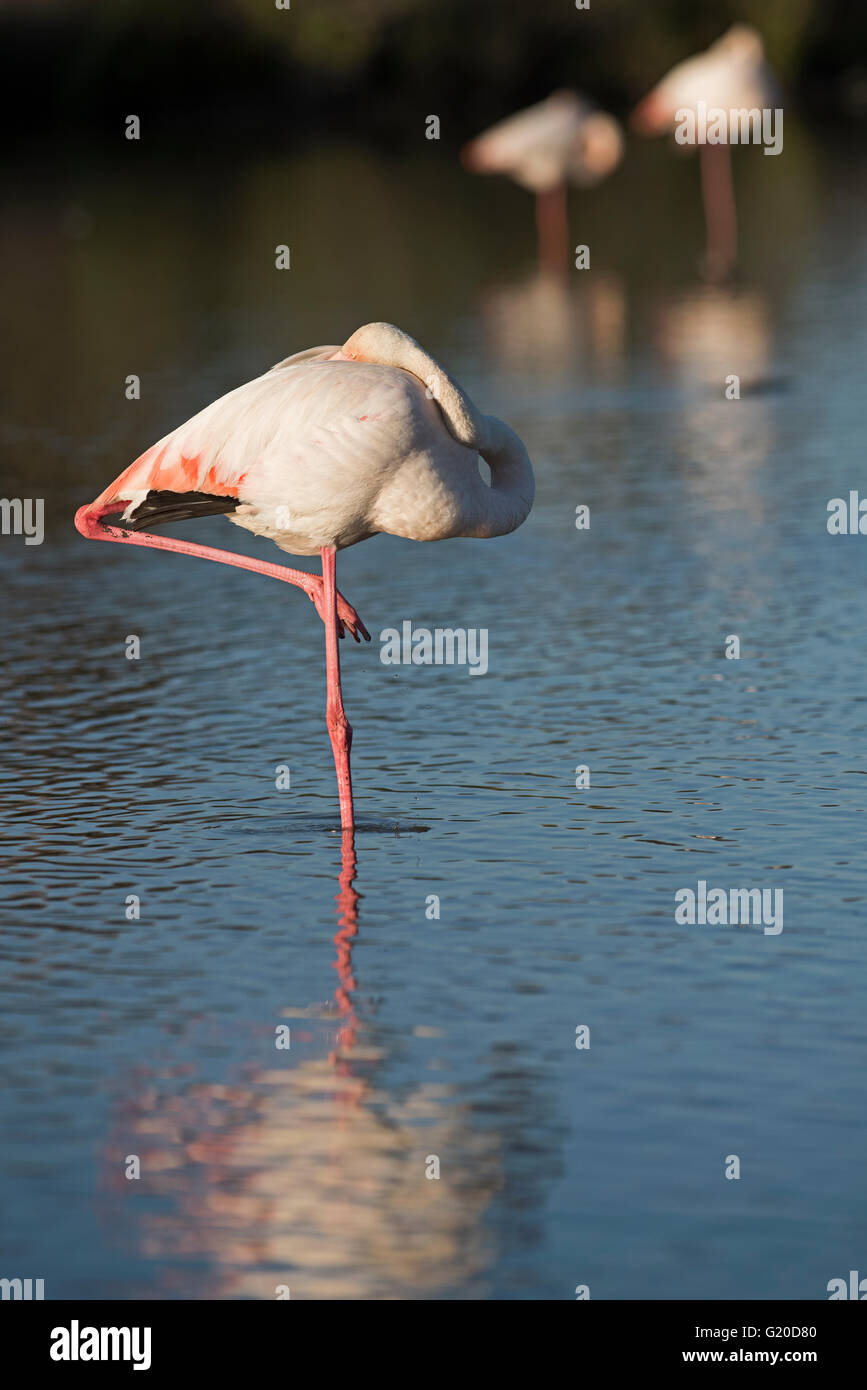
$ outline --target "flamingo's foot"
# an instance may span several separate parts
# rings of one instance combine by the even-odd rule
[[[358,643],[362,637],[367,641],[371,640],[370,634],[352,605],[348,603],[339,591],[337,591],[337,617],[338,637],[343,638],[347,629]],[[322,621],[326,621],[324,585],[320,576],[310,576],[315,581],[309,595]]]

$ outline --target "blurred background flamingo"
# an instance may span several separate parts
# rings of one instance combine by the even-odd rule
[[[704,52],[677,64],[644,98],[633,111],[632,123],[637,132],[651,137],[673,131],[681,111],[696,113],[700,102],[707,109],[720,108],[726,112],[767,108],[778,103],[778,86],[766,62],[763,42],[757,31],[748,25],[736,24]],[[699,148],[702,194],[706,226],[705,275],[714,282],[728,279],[735,268],[737,257],[737,221],[729,143],[700,143]]]
[[[571,90],[557,90],[544,101],[504,119],[466,145],[461,154],[466,168],[480,174],[505,174],[535,195],[540,264],[544,268],[565,269],[568,257],[567,184],[590,188],[611,173],[622,159],[623,139],[619,123]]]

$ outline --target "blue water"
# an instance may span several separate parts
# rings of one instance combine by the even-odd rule
[[[826,1283],[867,1260],[864,1190],[865,616],[866,539],[827,534],[827,500],[867,486],[864,459],[867,256],[863,157],[795,132],[782,160],[741,159],[743,281],[734,293],[701,286],[695,267],[702,237],[694,167],[663,150],[571,205],[572,232],[593,247],[593,268],[558,282],[535,270],[531,206],[517,188],[474,181],[441,155],[430,169],[343,147],[197,174],[83,167],[7,183],[0,281],[15,324],[2,349],[7,495],[46,497],[45,544],[4,535],[2,1042],[0,1276],[44,1277],[46,1298],[274,1298],[284,1284],[295,1298],[570,1299],[582,1283],[594,1298],[826,1298]],[[223,566],[83,541],[70,517],[147,445],[210,399],[298,348],[342,339],[371,317],[398,321],[447,364],[484,410],[504,416],[525,439],[537,472],[537,502],[527,524],[506,539],[419,545],[381,536],[339,556],[338,582],[375,637],[342,650],[358,815],[357,862],[341,857],[334,773],[325,727],[322,625],[301,592]],[[383,665],[378,634],[409,619],[415,626],[488,629],[489,668]],[[783,889],[784,930],[677,924],[674,893],[698,885]],[[272,559],[266,544],[214,517],[176,532]],[[271,248],[288,238],[294,269],[281,280]],[[123,399],[127,374],[141,374],[142,400]],[[741,399],[724,399],[729,373],[742,379]],[[140,660],[125,659],[128,635],[141,637]]]

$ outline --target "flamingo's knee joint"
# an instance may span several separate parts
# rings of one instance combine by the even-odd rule
[[[352,728],[343,710],[328,710],[326,716],[327,724],[330,736],[340,744],[345,746],[347,750],[351,747],[352,737]]]

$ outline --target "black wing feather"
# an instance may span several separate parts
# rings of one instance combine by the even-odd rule
[[[165,490],[152,490],[122,525],[125,529],[135,531],[162,524],[196,518],[213,514],[224,514],[232,511],[240,504],[236,497],[214,495],[197,492],[176,492]]]

